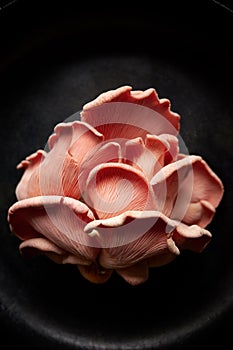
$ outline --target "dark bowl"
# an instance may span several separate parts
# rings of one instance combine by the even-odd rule
[[[201,345],[206,346],[220,345],[228,341],[228,347],[233,344],[231,333],[233,321],[233,261],[231,249],[233,238],[231,226],[232,206],[232,155],[233,143],[232,54],[230,50],[232,27],[232,12],[216,2],[200,5],[190,1],[187,6],[165,2],[156,4],[154,9],[141,6],[127,9],[116,2],[103,9],[88,5],[80,7],[75,2],[12,1],[3,3],[0,10],[2,41],[2,53],[0,57],[1,111],[0,139],[2,152],[1,161],[0,198],[1,221],[0,238],[0,317],[1,341],[6,346],[21,346],[25,349],[105,349],[109,350],[164,349],[191,349]],[[22,174],[15,166],[25,157],[44,146],[55,125],[81,109],[84,104],[94,98],[101,92],[121,86],[130,85],[136,90],[154,87],[160,96],[170,98],[172,109],[181,115],[181,135],[190,153],[201,155],[224,182],[225,191],[223,199],[209,228],[214,238],[202,255],[185,251],[173,262],[163,267],[150,270],[149,280],[142,285],[131,287],[115,273],[105,285],[93,285],[82,277],[74,266],[60,266],[41,256],[26,262],[20,255],[18,249],[19,241],[10,231],[7,220],[7,209],[16,201],[15,188]]]

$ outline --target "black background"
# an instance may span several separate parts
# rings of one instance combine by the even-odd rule
[[[0,244],[0,319],[1,349],[11,345],[31,349],[177,349],[228,344],[232,346],[233,316],[233,270],[231,217],[232,213],[232,142],[233,138],[232,67],[232,12],[212,1],[196,2],[162,2],[131,4],[113,2],[102,6],[88,3],[80,5],[77,1],[20,1],[1,2],[0,11],[1,44],[0,67],[0,106],[1,126],[0,131],[1,151],[0,210],[1,215]],[[213,239],[207,250],[200,255],[185,252],[174,262],[167,266],[151,271],[149,280],[146,284],[136,287],[129,286],[115,274],[106,285],[89,285],[72,266],[59,266],[41,257],[28,261],[22,259],[18,251],[19,240],[10,233],[6,218],[8,208],[15,200],[14,189],[22,174],[14,168],[19,161],[39,148],[43,148],[54,126],[82,108],[83,104],[96,97],[100,92],[115,88],[122,85],[131,85],[135,90],[155,87],[161,97],[168,97],[172,103],[172,109],[181,114],[181,135],[191,154],[200,154],[224,182],[225,194],[214,219],[209,228],[213,235]]]

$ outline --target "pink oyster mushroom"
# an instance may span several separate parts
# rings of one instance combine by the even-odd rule
[[[11,230],[22,242],[19,247],[21,253],[26,257],[44,254],[57,263],[77,265],[80,272],[85,278],[94,283],[104,283],[115,270],[124,280],[133,285],[141,284],[148,279],[149,269],[169,263],[185,248],[195,252],[202,252],[211,240],[211,233],[205,228],[212,220],[223,195],[223,183],[200,156],[179,153],[178,137],[180,125],[180,116],[170,110],[170,100],[159,98],[154,88],[143,91],[133,91],[131,86],[123,86],[113,90],[104,92],[91,102],[84,105],[81,115],[81,121],[76,121],[58,124],[49,139],[49,152],[39,150],[22,161],[17,168],[25,170],[16,189],[17,202],[9,208],[8,219]]]

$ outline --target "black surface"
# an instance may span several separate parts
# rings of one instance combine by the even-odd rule
[[[231,224],[232,216],[232,158],[233,136],[232,67],[231,38],[233,13],[212,1],[207,1],[200,5],[190,1],[186,6],[178,2],[158,2],[153,9],[141,7],[131,8],[115,3],[103,9],[89,5],[77,7],[77,2],[57,2],[17,1],[0,9],[1,43],[0,68],[1,101],[0,105],[1,125],[0,131],[1,149],[0,208],[1,213],[0,246],[0,329],[2,349],[7,349],[10,345],[30,349],[150,349],[191,349],[201,345],[208,346],[228,344],[228,348],[232,347],[233,315],[233,260],[231,247],[233,240]],[[14,191],[22,173],[15,168],[19,161],[39,148],[43,148],[54,126],[82,108],[83,104],[94,98],[101,92],[127,84],[136,89],[156,88],[160,96],[171,99],[173,110],[181,114],[181,135],[191,154],[200,154],[220,177],[225,187],[225,194],[213,221],[208,227],[213,235],[212,242],[201,255],[185,252],[171,264],[158,269],[151,269],[149,281],[137,287],[130,287],[115,274],[105,285],[93,285],[83,279],[73,266],[59,266],[41,256],[29,261],[23,260],[18,251],[19,240],[11,234],[6,220],[8,207],[16,201]]]

